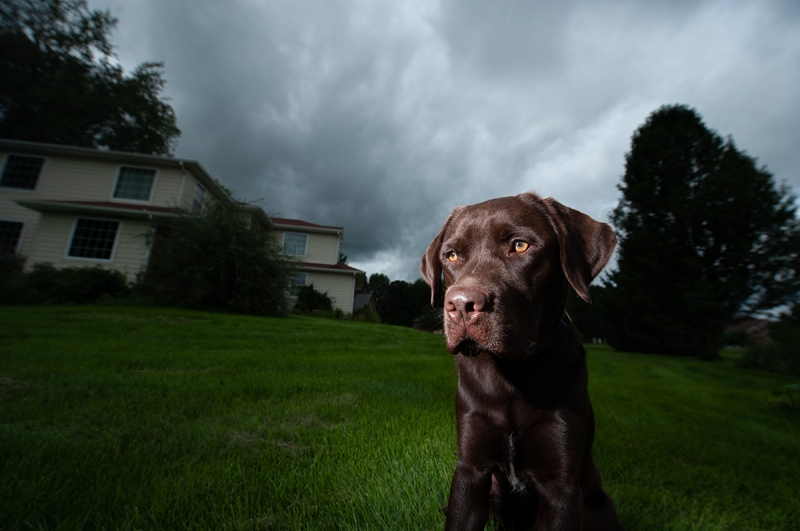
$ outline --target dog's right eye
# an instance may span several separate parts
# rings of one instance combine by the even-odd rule
[[[446,256],[448,261],[452,262],[456,262],[458,260],[458,256],[456,252],[454,251],[449,251]]]

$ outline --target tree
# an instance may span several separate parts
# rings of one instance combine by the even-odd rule
[[[413,320],[430,311],[430,287],[421,279],[417,279],[414,283],[398,280],[390,283],[384,295],[376,305],[383,323],[409,327],[413,325]]]
[[[0,5],[0,92],[0,137],[160,155],[172,154],[179,133],[173,109],[159,96],[165,84],[162,63],[149,62],[139,65],[130,76],[125,76],[121,67],[111,63],[115,55],[108,36],[118,21],[107,11],[90,11],[85,0],[4,0]]]
[[[162,219],[156,227],[147,268],[142,276],[139,287],[144,293],[169,304],[204,309],[214,309],[254,315],[282,315],[288,311],[288,292],[291,270],[278,245],[269,231],[251,228],[248,217],[235,207],[228,207],[215,203],[205,208],[201,215]]]
[[[626,170],[619,188],[623,195],[611,217],[619,237],[618,269],[609,276],[605,293],[606,323],[609,343],[619,349],[714,358],[718,353],[724,327],[737,317],[760,312],[794,301],[800,289],[800,227],[796,215],[795,197],[785,184],[777,187],[767,169],[757,167],[755,160],[737,149],[731,138],[724,140],[706,127],[697,112],[683,105],[661,107],[634,133],[630,152],[626,156]]]
[[[371,275],[364,287],[364,292],[371,293],[382,323],[411,327],[414,319],[430,312],[430,288],[421,278],[412,283],[400,280],[390,281],[389,277],[383,274],[376,273]]]

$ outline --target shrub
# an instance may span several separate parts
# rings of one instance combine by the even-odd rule
[[[379,315],[368,306],[364,306],[364,307],[356,311],[353,316],[353,319],[360,322],[371,323],[380,323],[381,321]]]
[[[303,286],[299,289],[296,302],[294,306],[294,311],[298,313],[329,312],[333,312],[333,302],[327,294],[327,292],[323,293],[316,290],[312,284]]]
[[[725,344],[729,346],[742,347],[748,347],[752,345],[753,341],[752,336],[745,330],[733,330],[725,334]]]
[[[782,314],[778,321],[770,325],[770,341],[766,344],[753,347],[747,350],[739,364],[744,367],[783,373],[788,373],[800,375],[800,304],[795,304],[789,313]]]
[[[12,259],[5,257],[1,266],[3,275],[0,285],[0,299],[6,304],[69,303],[90,303],[104,296],[117,297],[127,295],[130,291],[124,275],[118,271],[104,269],[99,266],[91,267],[77,267],[57,269],[48,263],[36,263],[30,272],[22,272],[20,266],[25,260],[21,258]]]
[[[214,204],[208,206],[201,215],[172,218],[161,220],[151,236],[151,252],[147,270],[141,275],[137,290],[168,304],[204,309],[214,309],[254,315],[283,315],[288,309],[287,293],[291,269],[269,231],[251,227],[249,217],[240,209]]]

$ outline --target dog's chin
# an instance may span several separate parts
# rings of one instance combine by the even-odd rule
[[[469,357],[475,357],[488,350],[484,346],[472,338],[470,337],[465,337],[460,340],[451,348],[449,350],[451,354],[456,355],[460,354]]]
[[[471,337],[467,336],[457,341],[453,346],[448,348],[452,355],[456,355],[460,354],[469,357],[476,357],[483,353],[489,354],[497,358],[508,360],[523,360],[531,356],[535,347],[535,343],[527,341],[525,345],[487,345],[480,342]]]

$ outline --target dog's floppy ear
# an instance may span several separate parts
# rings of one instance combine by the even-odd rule
[[[434,309],[440,297],[441,287],[442,266],[440,258],[441,246],[447,231],[458,208],[448,217],[440,231],[430,244],[421,259],[420,266],[420,272],[423,278],[431,288],[431,305]]]
[[[599,222],[579,211],[565,206],[550,197],[543,201],[552,212],[551,222],[559,238],[561,265],[567,280],[579,296],[586,302],[591,302],[588,288],[590,283],[603,269],[612,255],[617,242],[616,235],[608,224]]]

